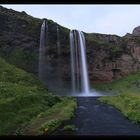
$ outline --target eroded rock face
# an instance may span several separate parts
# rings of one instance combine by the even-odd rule
[[[87,44],[88,62],[90,77],[90,79],[96,82],[107,82],[115,80],[113,79],[118,79],[131,73],[136,71],[140,70],[140,44],[139,39],[140,41],[140,36],[135,36],[132,34],[125,34],[127,35],[123,37],[119,37],[115,35],[90,34],[90,38],[88,34],[87,37]]]
[[[113,73],[110,71],[96,70],[93,71],[93,72],[89,74],[91,82],[92,81],[94,81],[98,83],[103,82],[108,82],[112,81],[113,77]]]

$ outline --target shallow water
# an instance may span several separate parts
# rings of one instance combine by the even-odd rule
[[[135,124],[129,121],[119,110],[114,107],[111,106],[104,103],[99,102],[97,97],[92,97],[94,98],[89,97],[85,98],[79,97],[77,97],[77,103],[78,105],[75,117],[73,121],[73,123],[76,127],[76,135],[111,135],[115,136],[120,135],[130,136],[131,135],[136,136],[140,136],[140,126],[139,124]]]

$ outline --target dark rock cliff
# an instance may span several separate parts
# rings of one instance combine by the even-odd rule
[[[11,9],[7,9],[1,6],[0,7],[0,56],[5,58],[8,62],[17,66],[18,67],[22,68],[27,71],[33,73],[37,73],[38,71],[38,56],[39,52],[40,36],[40,30],[43,19],[34,18],[34,17],[28,15],[24,12],[18,12]],[[51,48],[50,52],[54,53],[55,55],[54,51],[56,51],[56,42],[57,36],[56,29],[57,23],[53,22],[52,20],[48,20],[48,29],[49,27],[48,34],[48,45],[52,47]],[[67,46],[64,44],[68,44],[68,32],[70,31],[59,25],[58,25],[60,29],[60,35],[61,47],[64,47],[63,51],[67,50],[64,48],[68,48],[68,45]]]
[[[129,74],[130,73],[140,70],[140,44],[139,39],[140,41],[140,36],[136,36],[133,34],[126,34],[125,36],[121,37],[115,35],[95,34],[87,34],[87,43],[89,66],[90,77],[93,81],[100,82],[112,81],[113,79],[117,79],[124,76]]]
[[[98,82],[103,81],[110,81],[112,80],[114,75],[112,69],[114,68],[113,64],[115,63],[117,57],[120,56],[122,49],[122,43],[123,43],[121,38],[117,36],[110,35],[96,34],[88,34],[87,36],[88,56],[89,61],[90,77],[93,81],[94,80]]]
[[[95,82],[106,82],[114,80],[129,74],[130,73],[140,70],[140,27],[136,27],[132,34],[127,34],[122,37],[115,35],[110,35],[94,33],[89,34],[85,33],[86,40],[87,46],[88,67],[90,79]],[[40,30],[43,19],[33,18],[35,17],[30,16],[24,12],[18,12],[11,9],[7,9],[1,6],[0,7],[0,57],[5,58],[8,62],[17,66],[29,72],[37,74],[38,72],[38,58],[39,50]],[[59,28],[59,33],[61,52],[61,63],[62,68],[63,78],[70,79],[70,58],[69,35],[69,29],[61,26],[51,20],[47,19],[48,23],[48,40],[49,52],[50,61],[57,63],[57,56],[58,58],[57,49],[57,25]]]

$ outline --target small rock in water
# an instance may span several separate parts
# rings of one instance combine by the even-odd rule
[[[78,131],[78,128],[75,128],[75,131]]]
[[[79,106],[80,109],[82,109],[86,110],[87,108],[83,106]]]

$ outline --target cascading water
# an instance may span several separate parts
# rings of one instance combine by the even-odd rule
[[[74,93],[81,92],[85,94],[86,95],[88,95],[90,92],[89,84],[89,80],[87,68],[86,51],[86,47],[84,35],[83,33],[77,30],[72,30],[70,33],[70,40],[71,56],[71,70],[72,86],[72,92]]]
[[[47,22],[48,21],[44,20],[41,27],[40,40],[39,56],[39,67],[38,74],[40,79],[43,80],[44,80],[44,78],[46,67],[45,69],[46,63],[46,56],[45,55],[46,51],[46,47],[47,33],[48,27]]]
[[[56,60],[57,58],[57,62],[56,66],[57,66],[56,70],[57,76],[56,74],[57,78],[57,84],[60,91],[62,88],[63,83],[62,76],[62,66],[63,68],[61,55],[60,42],[60,37],[59,28],[57,24],[56,28],[57,36],[57,41],[56,39],[57,43],[57,55]]]
[[[54,47],[50,45],[49,41],[49,34],[48,29],[47,20],[44,20],[41,27],[40,39],[39,58],[39,64],[38,75],[40,80],[47,84],[49,90],[50,90],[59,95],[77,96],[77,92],[78,93],[84,93],[82,94],[78,94],[80,96],[99,96],[101,95],[95,93],[95,91],[93,95],[90,91],[89,85],[89,81],[87,69],[86,50],[86,45],[84,35],[83,33],[77,30],[73,30],[70,32],[70,36],[71,62],[71,67],[72,87],[73,94],[70,93],[70,85],[69,81],[63,79],[63,75],[64,73],[63,69],[65,62],[70,63],[68,58],[65,60],[60,48],[60,35],[58,25],[56,28],[57,38],[56,42],[57,48],[51,48]],[[71,72],[68,69],[69,73]],[[54,51],[52,54],[52,50]],[[54,50],[57,49],[56,51]]]
[[[59,27],[57,25],[57,50],[59,56],[60,54],[60,42],[59,31]]]
[[[69,83],[67,83],[67,81],[63,79],[63,74],[64,74],[62,69],[63,67],[63,65],[66,60],[63,60],[63,56],[61,55],[61,51],[60,46],[61,48],[60,35],[60,31],[58,25],[56,27],[56,34],[57,36],[53,38],[56,43],[56,46],[53,46],[51,40],[52,42],[51,33],[52,29],[51,26],[48,26],[47,21],[48,20],[44,19],[41,28],[40,36],[40,40],[39,57],[38,74],[40,80],[44,82],[50,91],[59,95],[68,94],[70,90]],[[51,28],[48,28],[49,27]]]

